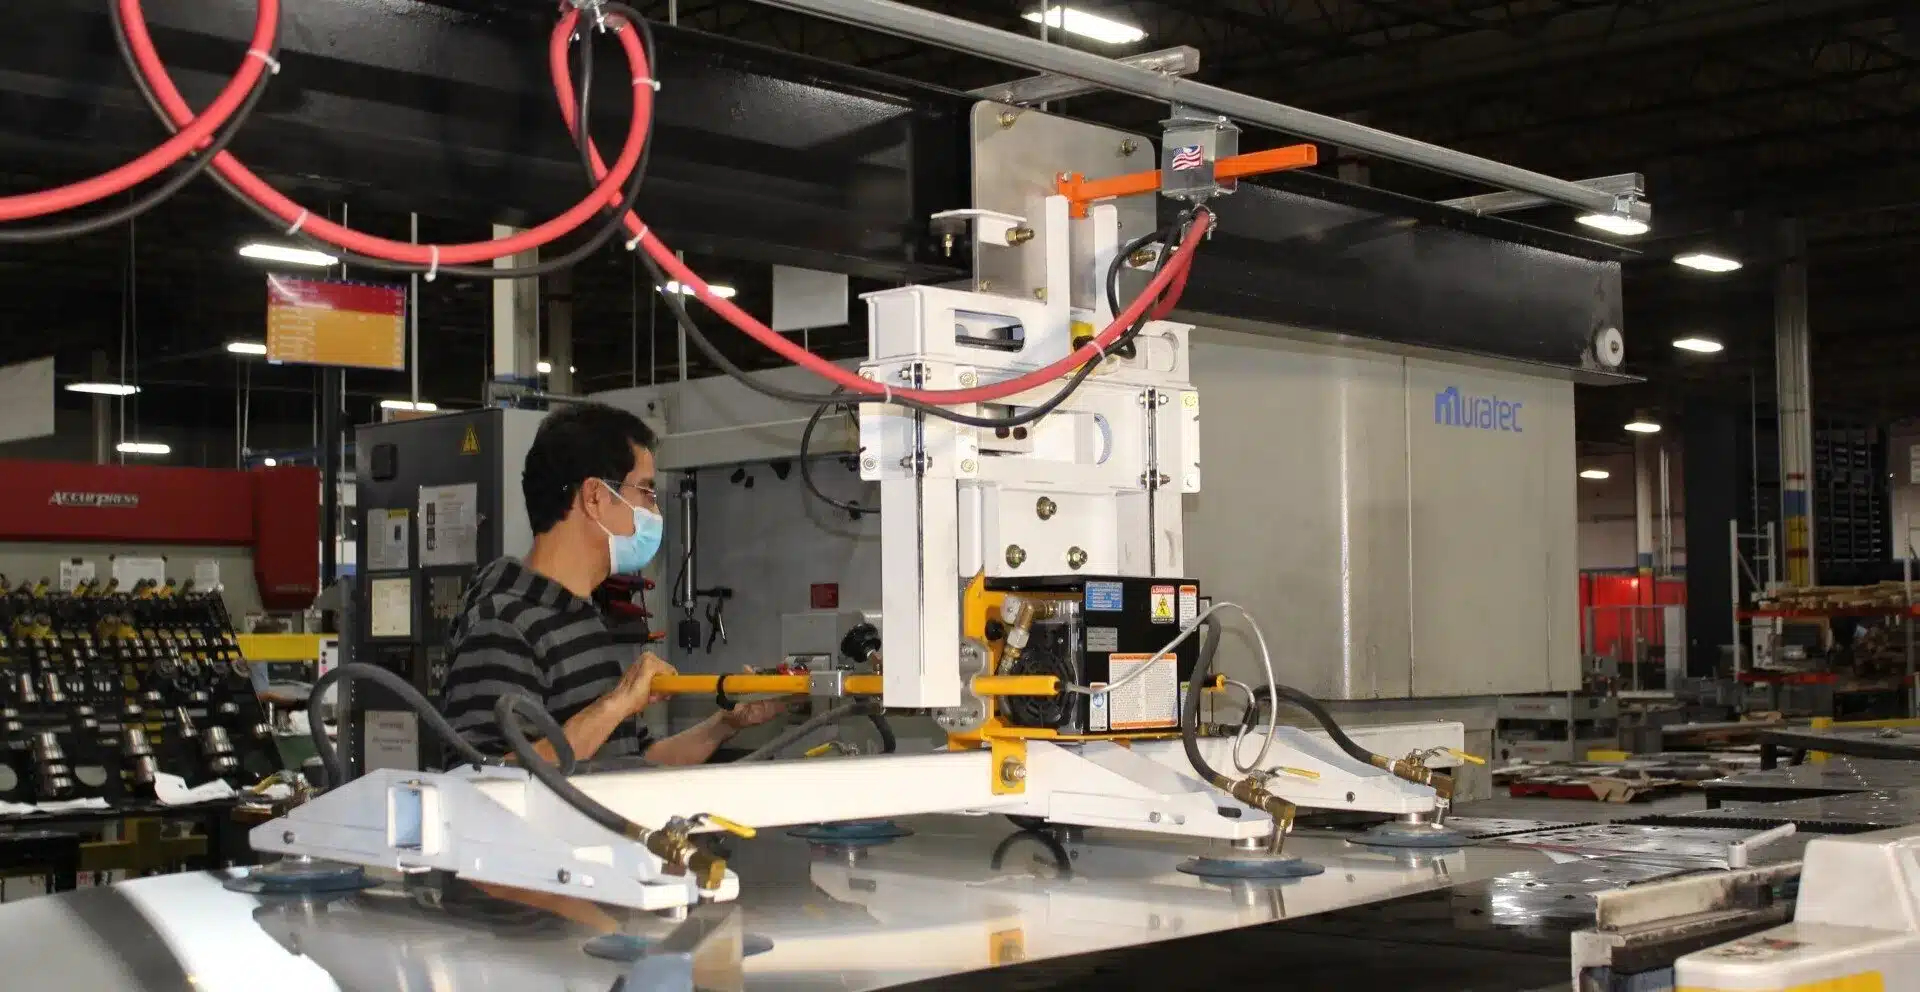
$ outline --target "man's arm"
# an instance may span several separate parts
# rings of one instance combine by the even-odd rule
[[[507,747],[492,711],[502,693],[519,692],[544,707],[545,684],[534,651],[517,628],[499,619],[473,619],[448,670],[443,705],[448,719],[458,731],[483,750],[500,753]],[[604,744],[621,722],[636,712],[635,697],[623,679],[622,685],[587,706],[562,725],[577,760],[590,759]],[[533,749],[550,763],[558,758],[551,742],[540,740]],[[642,706],[646,698],[644,691],[636,697]]]
[[[646,759],[660,765],[695,765],[705,763],[718,748],[743,728],[767,722],[785,710],[786,700],[764,700],[740,704],[732,710],[717,712],[690,729],[652,744],[645,752]]]

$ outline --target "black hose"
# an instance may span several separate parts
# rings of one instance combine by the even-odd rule
[[[1352,740],[1317,699],[1297,689],[1280,684],[1277,688],[1280,698],[1306,711],[1328,734],[1332,742],[1350,756],[1359,761],[1377,765],[1384,759]],[[1253,698],[1243,717],[1243,726],[1250,728],[1257,722],[1259,709],[1263,703],[1271,705],[1272,695],[1265,686],[1253,689]]]
[[[881,753],[886,754],[896,753],[897,747],[897,740],[895,734],[885,713],[884,709],[873,709],[867,715],[881,738]]]
[[[567,270],[600,251],[623,227],[625,218],[637,201],[649,165],[655,118],[649,120],[640,159],[626,189],[623,203],[590,239],[565,254],[530,265],[504,268],[487,265],[441,265],[437,273],[457,278],[488,280],[528,278]],[[140,71],[116,3],[108,3],[119,50],[144,101],[170,135],[180,130]],[[290,237],[308,247],[331,254],[354,267],[399,274],[423,274],[432,271],[429,266],[390,261],[349,251],[301,232]],[[207,175],[239,203],[278,231],[286,221],[251,198],[215,169]],[[626,17],[640,32],[650,66],[657,62],[650,24],[624,4],[607,3],[604,10]],[[577,109],[577,129],[586,133],[585,100]],[[583,46],[593,31],[584,27],[580,30]],[[213,159],[210,149],[206,161]]]
[[[823,404],[815,408],[800,436],[798,457],[801,480],[808,493],[818,500],[830,506],[848,513],[856,520],[867,514],[878,514],[878,508],[862,505],[854,501],[841,500],[828,495],[821,490],[813,476],[811,468],[810,450],[813,436],[824,415],[837,404]],[[834,394],[841,394],[845,390],[837,387]]]
[[[317,679],[309,694],[308,709],[311,736],[317,754],[325,767],[330,787],[337,787],[348,781],[345,767],[335,746],[326,736],[321,710],[326,691],[338,682],[364,680],[376,682],[395,694],[424,721],[430,730],[448,744],[467,763],[482,765],[494,762],[457,731],[430,701],[405,679],[381,667],[363,663],[352,663],[339,666]],[[355,730],[350,711],[338,714],[337,724],[340,738],[351,743]]]
[[[524,737],[524,730],[517,724],[517,715],[524,715],[530,718],[541,737],[553,747],[555,754],[554,765],[561,775],[572,775],[577,767],[577,758],[563,727],[535,698],[507,690],[496,701],[494,712],[502,737],[506,738],[508,724],[513,723],[515,731]]]
[[[509,691],[501,695],[495,705],[494,714],[501,733],[521,766],[566,804],[600,826],[630,839],[642,840],[651,832],[594,800],[571,783],[561,767],[571,767],[573,754],[563,732],[553,733],[559,726],[533,698]],[[544,730],[558,755],[565,759],[563,765],[552,764],[535,750],[515,714],[524,714],[552,729]]]
[[[1205,759],[1198,746],[1198,731],[1201,699],[1206,685],[1211,682],[1213,662],[1221,637],[1221,628],[1217,617],[1208,614],[1202,622],[1204,632],[1197,661],[1189,680],[1189,687],[1181,713],[1180,726],[1183,747],[1190,764],[1203,780],[1223,790],[1232,788],[1232,780],[1211,766]]]

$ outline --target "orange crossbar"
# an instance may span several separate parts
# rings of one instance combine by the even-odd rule
[[[1079,173],[1063,173],[1056,179],[1056,191],[1070,200],[1070,215],[1080,219],[1086,216],[1088,207],[1093,201],[1152,192],[1160,188],[1161,173],[1158,169],[1094,180],[1089,180]],[[1216,181],[1228,181],[1254,175],[1313,166],[1317,163],[1317,146],[1310,144],[1299,144],[1228,157],[1215,162]]]
[[[743,674],[726,676],[726,690],[730,696],[778,694],[783,695],[806,695],[810,690],[810,677],[804,674],[782,675]],[[975,691],[983,695],[1004,696],[1052,696],[1059,693],[1059,679],[1054,676],[1007,676],[979,675],[971,683]],[[650,687],[654,693],[664,695],[714,695],[717,689],[718,675],[675,675],[656,676]],[[879,695],[883,693],[883,680],[881,675],[846,675],[843,681],[843,690],[848,695]]]

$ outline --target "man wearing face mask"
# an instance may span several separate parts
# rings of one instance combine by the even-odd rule
[[[716,714],[690,730],[656,741],[636,717],[652,700],[651,680],[674,669],[655,656],[616,642],[590,596],[612,574],[637,574],[659,551],[663,525],[655,490],[654,433],[635,415],[599,404],[575,404],[551,414],[543,422],[526,457],[521,486],[535,539],[525,559],[501,558],[483,569],[465,596],[451,635],[452,657],[443,691],[443,710],[452,725],[484,752],[500,754],[507,750],[492,712],[501,692],[521,692],[537,700],[562,724],[576,756],[581,760],[642,756],[660,765],[702,764],[739,729],[772,719],[782,708],[778,702],[749,703]],[[551,760],[555,753],[544,740],[536,748]]]

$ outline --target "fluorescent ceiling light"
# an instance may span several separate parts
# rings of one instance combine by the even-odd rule
[[[337,264],[338,260],[335,256],[322,252],[299,248],[265,243],[250,243],[239,248],[239,253],[242,257],[262,261],[316,267],[327,267]]]
[[[1138,42],[1146,37],[1146,32],[1138,27],[1072,7],[1043,7],[1047,26],[1106,44],[1118,45]],[[1032,23],[1041,23],[1042,12],[1037,10],[1022,15],[1025,20]]]
[[[708,288],[714,296],[724,299],[732,299],[737,293],[734,287],[721,284],[709,284]],[[683,284],[677,281],[669,281],[663,289],[667,292],[683,295],[695,295],[695,290],[692,286]]]
[[[1591,480],[1605,480],[1610,478],[1610,472],[1604,469],[1593,468],[1583,470],[1578,473],[1580,478]]]
[[[537,363],[536,368],[537,372],[541,374],[549,374],[552,370],[552,364],[548,361],[542,360]]]
[[[1720,352],[1724,350],[1724,345],[1717,340],[1701,337],[1684,337],[1672,341],[1673,346],[1678,349],[1703,354],[1711,354]]]
[[[261,342],[241,341],[233,341],[226,344],[226,349],[229,353],[246,356],[264,356],[268,353],[266,344]]]
[[[1624,425],[1624,429],[1630,432],[1646,434],[1658,433],[1662,429],[1660,424],[1649,420],[1637,419]]]
[[[101,382],[78,382],[69,384],[64,389],[72,392],[114,396],[126,396],[138,393],[141,387],[129,384]]]
[[[171,453],[170,445],[164,443],[144,442],[121,442],[115,447],[119,453],[126,454],[163,456]]]
[[[1742,268],[1742,263],[1733,259],[1704,252],[1696,252],[1675,256],[1673,260],[1678,265],[1710,273],[1723,273],[1735,271]]]
[[[399,411],[434,412],[439,409],[434,402],[424,401],[416,403],[405,400],[395,399],[382,399],[379,404],[382,409]]]
[[[263,460],[264,467],[277,467],[278,463],[276,459],[271,457],[268,457]]]
[[[1619,214],[1602,214],[1595,213],[1581,215],[1576,218],[1578,223],[1612,234],[1622,236],[1632,236],[1646,234],[1650,229],[1650,225],[1643,221]]]

